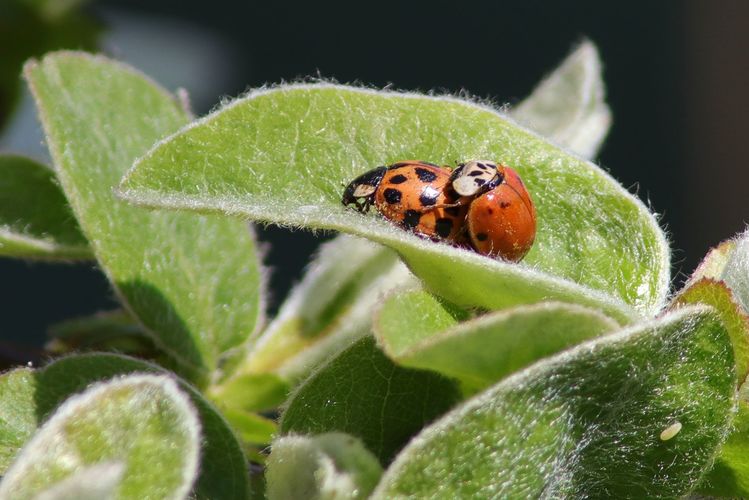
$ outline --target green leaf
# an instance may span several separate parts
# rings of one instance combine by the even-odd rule
[[[92,383],[125,374],[148,372],[160,374],[165,371],[156,365],[125,356],[110,354],[85,354],[60,359],[36,371],[26,369],[9,372],[0,379],[0,448],[3,452],[1,465],[6,466],[19,449],[31,436],[38,425],[51,414],[69,396],[85,389]],[[180,388],[189,395],[200,416],[203,432],[200,474],[194,489],[195,497],[202,499],[227,498],[246,498],[249,494],[249,479],[247,475],[247,464],[239,443],[221,414],[196,390],[187,383],[179,381]]]
[[[188,118],[175,99],[133,69],[97,56],[63,52],[46,56],[42,61],[27,63],[25,74],[35,98],[55,165],[57,176],[102,268],[113,283],[122,301],[146,328],[159,347],[184,365],[181,371],[200,384],[216,366],[221,355],[243,343],[254,330],[260,314],[261,297],[259,264],[253,234],[244,222],[218,217],[148,211],[127,205],[114,197],[113,189],[127,167],[156,141],[186,123]]]
[[[455,383],[434,373],[403,368],[394,364],[377,349],[372,338],[368,337],[360,340],[322,366],[303,383],[290,398],[280,423],[281,433],[316,434],[337,431],[348,433],[360,438],[382,463],[387,463],[406,442],[427,423],[443,413],[459,400],[460,395]]]
[[[125,467],[122,462],[105,462],[88,467],[82,467],[76,472],[37,495],[34,500],[99,500],[105,498],[114,498],[121,482]]]
[[[270,374],[243,374],[231,377],[223,384],[209,387],[208,396],[219,404],[250,411],[260,411],[271,410],[281,405],[286,398],[290,389],[289,385],[277,376]]]
[[[376,485],[382,473],[382,469],[377,460],[362,444],[357,438],[341,433],[329,433],[311,437],[299,436],[287,436],[274,441],[267,466],[268,496],[269,500],[280,499],[340,500],[344,499],[367,498]]]
[[[705,304],[713,307],[721,319],[732,341],[736,366],[738,384],[743,384],[749,373],[749,318],[736,300],[730,289],[722,282],[715,281],[709,278],[702,278],[697,281],[692,281],[690,285],[686,287],[674,298],[671,307],[678,307],[688,304]]]
[[[64,195],[57,184],[53,172],[47,167],[28,158],[11,155],[0,155],[0,255],[14,257],[46,259],[91,259],[92,254],[85,237],[81,233]]]
[[[559,67],[538,85],[531,95],[510,111],[512,117],[553,141],[568,148],[586,158],[593,158],[600,147],[611,125],[611,112],[605,102],[605,88],[602,77],[601,63],[595,45],[586,39],[567,57]]]
[[[387,290],[408,285],[413,277],[394,268],[400,267],[390,250],[372,245],[347,235],[340,236],[323,245],[301,282],[284,302],[277,317],[263,333],[244,362],[241,370],[247,373],[273,371],[294,377],[304,375],[307,369],[343,342],[350,341],[350,333],[364,331],[358,326],[369,322],[369,315],[347,314],[350,310],[359,311],[369,308],[379,295]],[[549,82],[560,81],[572,96],[575,101],[565,100],[569,107],[560,107],[554,110],[562,114],[557,121],[554,139],[564,146],[573,148],[586,140],[591,141],[595,138],[589,129],[583,130],[583,136],[573,133],[574,123],[565,121],[576,107],[578,117],[584,114],[584,109],[596,99],[602,99],[603,85],[600,76],[600,65],[595,48],[590,42],[584,42],[550,78]],[[517,110],[538,108],[541,103],[560,96],[559,84],[544,83],[528,98],[509,113],[514,117]],[[548,127],[538,132],[554,135],[554,130]],[[592,152],[598,146],[589,141],[587,146]],[[384,288],[379,291],[370,281],[375,281]],[[338,265],[343,258],[347,266]],[[594,102],[605,107],[601,100]],[[606,133],[602,130],[600,140]]]
[[[725,240],[715,247],[711,249],[698,266],[690,278],[690,281],[697,281],[703,278],[708,278],[716,280],[722,279],[722,275],[729,257],[735,249],[736,244],[735,240]]]
[[[746,379],[749,374],[749,318],[735,299],[731,291],[724,282],[706,278],[692,281],[675,298],[671,307],[678,307],[688,304],[702,303],[712,306],[720,316],[732,340],[738,382],[741,386],[742,397],[739,401],[738,412],[733,422],[726,440],[715,455],[714,463],[710,471],[701,481],[698,491],[705,494],[732,497],[743,497],[749,495],[749,452],[749,409]],[[711,260],[718,261],[718,253],[713,250]]]
[[[744,233],[735,239],[733,244],[733,248],[728,255],[721,276],[733,293],[737,300],[742,306],[745,312],[749,312],[749,231]]]
[[[706,305],[684,308],[614,334],[603,336],[540,362],[492,387],[443,417],[411,441],[385,473],[373,498],[538,498],[676,498],[689,493],[709,465],[730,424],[736,405],[736,375],[730,338],[717,316]],[[681,431],[670,439],[662,432],[680,422]]]
[[[494,109],[455,98],[389,92],[325,84],[286,85],[252,92],[163,140],[136,163],[120,185],[120,194],[136,204],[239,215],[278,224],[337,230],[362,236],[395,249],[430,290],[459,305],[495,309],[549,299],[594,306],[625,322],[637,315],[651,313],[661,306],[669,285],[669,253],[664,235],[645,206],[596,166],[571,155],[514,124]],[[425,240],[400,229],[373,214],[363,215],[340,204],[343,185],[370,168],[412,157],[440,163],[473,158],[491,158],[518,169],[531,193],[538,211],[539,227],[535,245],[522,266],[498,261],[468,251]]]
[[[391,295],[380,310],[375,323],[375,334],[380,345],[388,356],[399,364],[414,368],[430,369],[459,380],[469,389],[482,389],[544,357],[550,356],[581,342],[618,328],[617,323],[593,310],[569,304],[546,302],[491,313],[459,324],[437,299],[421,290]]]
[[[700,494],[729,498],[745,498],[749,496],[749,401],[746,394],[742,394],[738,408],[738,412],[731,427],[729,436],[722,445],[719,453],[715,458],[712,468],[703,478],[697,490]]]
[[[65,402],[25,446],[0,483],[0,498],[28,498],[93,465],[114,461],[125,463],[125,470],[115,496],[129,498],[179,498],[187,494],[197,473],[200,443],[200,425],[196,414],[189,401],[170,377],[152,375],[132,375],[95,385]]]
[[[371,310],[387,290],[416,281],[393,252],[363,239],[342,235],[322,245],[300,283],[294,288],[281,307],[277,316],[257,339],[237,372],[238,376],[248,374],[271,373],[292,382],[308,375],[311,370],[326,358],[350,344],[352,340],[370,332]]]
[[[227,408],[223,410],[223,415],[236,431],[244,444],[257,445],[266,445],[270,443],[277,430],[277,426],[274,421],[253,413],[240,411],[233,408]]]
[[[0,375],[0,476],[4,474],[18,451],[34,432],[37,426],[37,420],[34,401],[35,391],[35,380],[33,370],[26,368],[19,368]]]

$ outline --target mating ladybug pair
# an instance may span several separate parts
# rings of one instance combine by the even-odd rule
[[[536,211],[530,196],[518,174],[512,169],[490,161],[473,160],[459,165],[454,169],[420,161],[404,161],[376,168],[354,179],[345,189],[342,199],[344,205],[354,204],[361,213],[367,212],[373,204],[383,216],[404,228],[434,240],[446,240],[460,246],[469,246],[481,254],[519,262],[532,247],[536,230]]]

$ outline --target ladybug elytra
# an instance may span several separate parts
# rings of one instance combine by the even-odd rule
[[[362,213],[367,212],[372,204],[386,218],[404,228],[431,239],[458,242],[463,235],[463,224],[468,209],[467,205],[457,203],[458,197],[450,184],[451,169],[420,161],[411,160],[398,162],[391,165],[378,167],[354,179],[345,189],[342,200],[343,205],[353,204]]]

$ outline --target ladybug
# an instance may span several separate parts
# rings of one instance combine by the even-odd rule
[[[472,246],[479,253],[494,257],[499,257],[516,262],[521,260],[530,249],[534,241],[536,232],[536,211],[530,195],[518,174],[511,168],[484,160],[473,160],[460,165],[452,172],[450,180],[453,189],[461,200],[471,197],[466,218],[466,230]]]
[[[468,209],[467,200],[461,201],[451,184],[452,169],[423,161],[409,160],[395,163],[388,166],[381,166],[365,173],[353,180],[346,188],[343,194],[342,203],[346,206],[353,204],[357,210],[363,213],[367,212],[372,205],[387,219],[408,230],[436,241],[445,240],[458,244],[462,243],[465,237],[463,226]]]

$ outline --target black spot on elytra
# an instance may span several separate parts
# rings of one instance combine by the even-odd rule
[[[500,207],[504,209],[509,207],[510,205],[511,207],[511,203],[506,201],[502,201],[501,203],[500,201]]]
[[[478,241],[485,241],[488,239],[488,235],[485,233],[477,233],[475,236]]]
[[[439,191],[427,185],[423,190],[420,196],[419,200],[422,206],[431,206],[436,204],[437,199],[439,196]]]
[[[419,224],[421,213],[415,210],[409,209],[404,214],[403,224],[406,228],[411,229],[415,228]]]
[[[452,230],[453,224],[452,219],[446,218],[438,218],[435,223],[435,227],[437,234],[443,238],[447,238],[450,234]]]
[[[419,179],[423,182],[430,182],[434,181],[437,177],[435,173],[429,170],[421,168],[416,168],[415,171]]]
[[[388,181],[392,184],[400,184],[406,181],[407,181],[407,177],[401,174],[399,174],[394,176]]]
[[[495,212],[494,211],[492,208],[488,208],[487,211],[488,214],[491,215]]]
[[[392,188],[388,188],[384,191],[383,195],[388,204],[396,204],[400,203],[402,196],[401,191]]]
[[[444,212],[449,215],[456,217],[460,215],[460,207],[448,207],[444,209]]]

